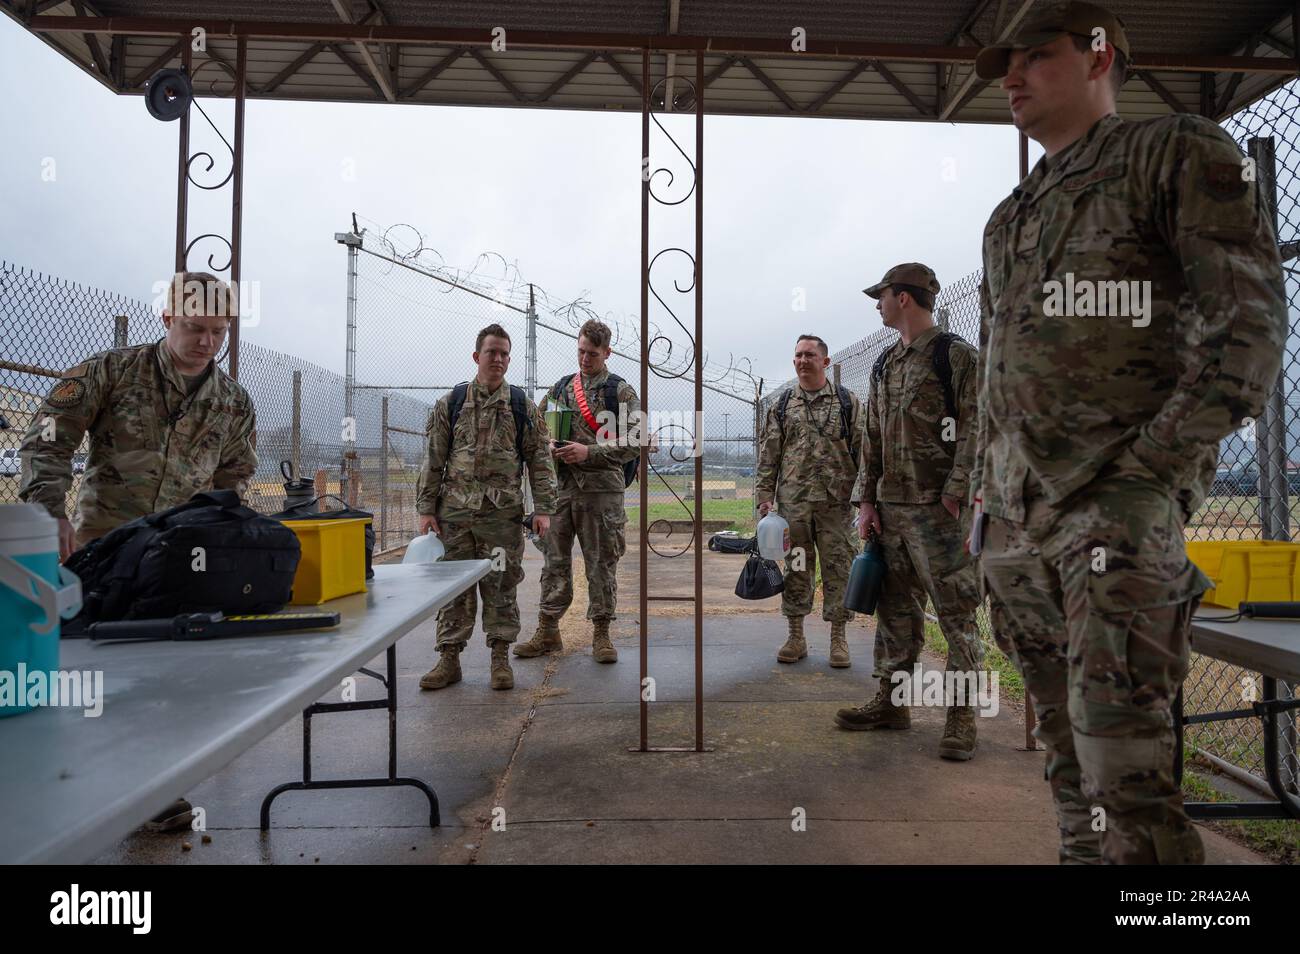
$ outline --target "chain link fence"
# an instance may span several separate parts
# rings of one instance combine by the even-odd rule
[[[18,448],[40,401],[63,371],[93,354],[109,349],[161,340],[165,330],[153,303],[94,289],[0,261],[0,503],[17,503],[20,478]],[[248,504],[267,514],[284,508],[282,462],[288,462],[294,473],[315,479],[319,493],[342,495],[348,491],[343,480],[347,438],[344,408],[344,376],[284,353],[244,341],[240,348],[240,384],[249,392],[257,411],[256,445],[259,462],[250,490]],[[356,415],[377,433],[385,404],[391,404],[398,419],[415,421],[422,437],[427,407],[404,396],[372,392],[358,396]],[[369,488],[369,494],[353,494],[353,503],[376,514],[376,530],[381,522],[380,480],[365,481],[366,473],[379,470],[383,446],[360,441],[355,448],[362,476],[358,489]],[[84,470],[88,441],[84,441],[74,460],[72,485],[66,500],[71,515]],[[422,440],[389,449],[390,456],[409,467],[418,467]]]
[[[402,448],[400,454],[389,456],[387,475],[361,475],[367,487],[376,476],[386,481],[391,545],[403,545],[415,528],[414,471],[402,462],[419,458],[428,405],[477,371],[472,359],[477,332],[492,323],[501,325],[512,338],[512,360],[506,379],[525,388],[538,403],[552,386],[578,371],[577,330],[591,317],[605,322],[613,332],[609,370],[629,381],[640,394],[641,348],[637,325],[627,318],[597,313],[585,298],[559,299],[537,284],[523,281],[515,267],[499,255],[484,254],[470,270],[448,268],[413,227],[367,225],[335,238],[349,247],[348,264],[356,291],[352,335],[353,392],[358,400],[378,390],[393,394],[387,428],[376,419],[357,414],[357,440]],[[694,448],[697,434],[704,465],[703,512],[706,533],[729,528],[753,530],[753,487],[756,464],[755,411],[757,388],[746,360],[704,361],[704,410],[695,421],[691,344],[681,333],[671,337],[655,328],[650,351],[649,428],[652,435],[649,516],[659,553],[676,556],[689,546],[694,499]],[[639,524],[639,487],[634,483],[626,493],[629,530]],[[400,415],[393,413],[399,398],[408,402]]]

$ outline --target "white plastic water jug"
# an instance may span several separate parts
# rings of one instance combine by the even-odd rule
[[[767,560],[779,561],[787,556],[791,548],[788,522],[775,511],[771,511],[757,524],[757,538],[760,555]]]
[[[74,616],[81,608],[81,590],[78,578],[59,563],[58,524],[42,507],[30,504],[0,505],[0,671],[16,674],[20,663],[29,671],[52,672],[58,670],[60,619]],[[12,715],[30,708],[26,705],[0,703],[0,716]]]
[[[445,546],[435,532],[429,531],[428,533],[415,537],[408,545],[402,561],[403,564],[416,564],[433,563],[441,560],[445,553]]]

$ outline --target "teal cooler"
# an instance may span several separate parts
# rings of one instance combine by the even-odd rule
[[[59,565],[58,524],[42,507],[30,504],[0,505],[0,672],[8,672],[16,685],[20,662],[29,671],[57,672],[59,664],[60,619],[74,616],[81,607],[80,583],[75,575]],[[0,717],[19,714],[31,706],[0,703]]]

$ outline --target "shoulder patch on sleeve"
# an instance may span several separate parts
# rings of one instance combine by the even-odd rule
[[[1203,191],[1212,198],[1219,201],[1228,201],[1241,198],[1247,193],[1249,186],[1243,175],[1243,167],[1240,163],[1224,162],[1207,162],[1198,181]]]
[[[83,400],[86,394],[86,388],[81,378],[65,378],[52,388],[47,396],[46,401],[50,406],[58,408],[69,408],[79,405]]]

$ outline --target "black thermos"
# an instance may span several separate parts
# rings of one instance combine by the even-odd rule
[[[876,536],[873,532],[864,544],[862,552],[856,556],[852,563],[842,606],[855,612],[871,615],[875,612],[886,568],[881,547]]]

